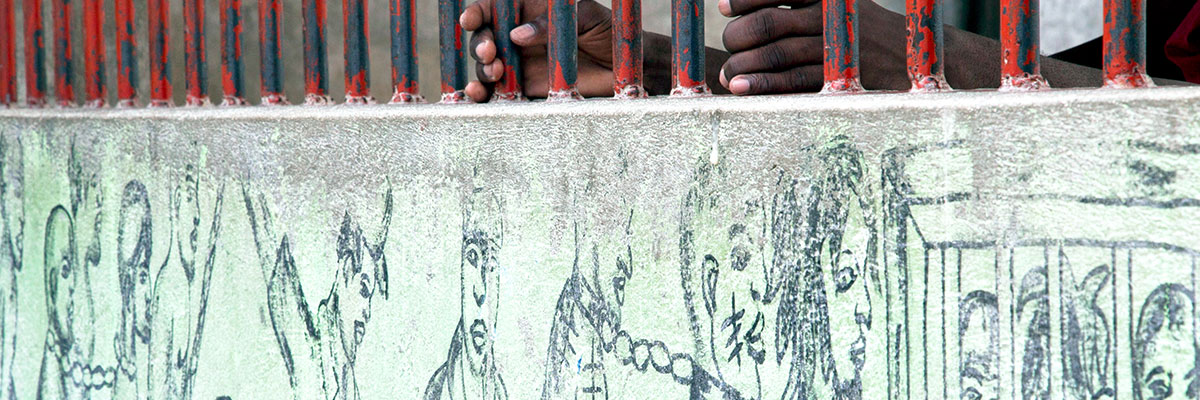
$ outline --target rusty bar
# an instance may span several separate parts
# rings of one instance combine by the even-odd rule
[[[269,106],[290,104],[283,93],[282,76],[282,55],[280,39],[281,35],[282,7],[282,0],[258,0],[260,56],[261,100],[260,104]]]
[[[469,101],[464,92],[467,81],[466,76],[465,50],[463,43],[463,30],[459,22],[459,17],[462,12],[462,0],[438,0],[439,28],[440,69],[441,77],[441,103],[464,103]]]
[[[169,2],[165,0],[147,0],[149,21],[148,28],[149,46],[150,82],[151,93],[149,107],[168,107],[173,106],[173,91],[170,79],[169,46]]]
[[[492,101],[519,101],[526,100],[520,80],[522,76],[522,66],[518,49],[511,39],[510,32],[520,23],[519,0],[496,0],[493,4],[493,13],[496,23],[496,29],[493,33],[497,50],[497,59],[503,62],[505,68],[502,76],[496,85]]]
[[[186,106],[204,106],[211,105],[211,101],[207,93],[207,79],[206,58],[205,9],[204,0],[184,0],[184,25],[186,92]]]
[[[549,90],[547,99],[553,101],[582,99],[577,89],[577,6],[575,0],[548,0],[548,41],[547,48],[549,71]]]
[[[11,107],[17,101],[15,51],[16,43],[14,23],[14,8],[12,0],[0,0],[0,107],[5,108]]]
[[[674,86],[670,94],[676,97],[687,97],[711,94],[705,80],[704,6],[703,0],[672,0],[672,78]]]
[[[424,101],[419,93],[418,79],[416,38],[417,28],[415,13],[415,0],[390,0],[390,7],[391,51],[393,94],[390,104],[412,103]]]
[[[137,103],[136,85],[137,79],[136,52],[135,25],[134,19],[136,14],[133,5],[133,0],[115,0],[116,35],[117,49],[116,53],[117,59],[117,83],[118,107],[135,107]]]
[[[45,40],[44,23],[42,15],[42,0],[25,0],[23,8],[24,15],[26,88],[26,105],[31,108],[40,108],[45,106],[46,102],[45,98],[46,84],[44,71],[45,65]]]
[[[305,105],[326,105],[332,103],[329,93],[326,31],[327,5],[326,0],[303,0],[302,7],[304,46]]]
[[[344,38],[346,104],[371,104],[375,101],[369,92],[370,81],[369,76],[368,11],[366,0],[343,0]]]
[[[223,97],[222,106],[235,106],[246,105],[244,85],[244,65],[242,57],[242,38],[243,28],[241,14],[241,0],[220,0],[221,50],[221,75]]]
[[[1104,0],[1103,64],[1104,88],[1133,88],[1154,87],[1153,82],[1146,73],[1146,43],[1145,0]]]
[[[1002,73],[1000,91],[1023,91],[1048,89],[1049,85],[1040,73],[1039,52],[1040,47],[1039,22],[1039,7],[1038,0],[1004,0],[1001,4],[1001,21]]]
[[[84,0],[84,11],[83,28],[85,43],[84,55],[85,107],[100,108],[105,106],[107,102],[107,90],[105,69],[106,59],[105,43],[102,29],[104,16],[102,0]]]
[[[59,107],[75,107],[74,71],[74,51],[70,20],[73,13],[71,0],[53,0],[54,49],[55,53],[55,82],[56,102]]]
[[[931,92],[951,89],[944,76],[942,4],[942,0],[908,0],[907,9],[907,61],[908,75],[912,84],[911,92]]]
[[[641,0],[612,0],[614,92],[616,98],[624,99],[643,98],[648,97],[643,85],[642,13],[641,6]]]
[[[859,73],[859,61],[857,37],[858,31],[857,0],[823,0],[824,37],[824,86],[821,93],[853,93],[863,91]]]

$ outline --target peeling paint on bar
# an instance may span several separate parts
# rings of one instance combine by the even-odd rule
[[[45,93],[46,89],[45,72],[45,36],[42,12],[43,0],[26,0],[23,7],[24,17],[25,60],[26,100],[26,105],[31,108],[40,108],[46,106]]]
[[[823,0],[824,34],[824,85],[821,93],[835,94],[842,93],[856,93],[864,90],[861,84],[859,66],[857,0]]]
[[[613,0],[612,5],[614,90],[614,96],[619,99],[629,99],[644,98],[648,95],[643,85],[644,73],[643,69],[642,24],[642,15],[641,0]]]
[[[1104,88],[1134,88],[1153,87],[1154,83],[1146,73],[1146,19],[1145,0],[1104,0],[1103,57]]]
[[[0,0],[0,107],[5,108],[10,107],[17,102],[15,50],[16,46],[15,37],[13,0]]]
[[[55,82],[56,102],[59,107],[75,107],[74,69],[74,51],[71,26],[72,6],[72,0],[53,0],[53,13],[55,62]]]
[[[108,93],[106,79],[106,51],[103,31],[104,9],[102,0],[84,0],[84,7],[83,28],[85,44],[84,55],[85,107],[94,108],[101,108],[106,106]]]
[[[245,99],[244,66],[242,51],[242,41],[243,29],[241,13],[242,0],[220,0],[221,50],[221,75],[223,97],[222,106],[240,106],[249,104]]]
[[[936,92],[950,89],[944,74],[943,17],[942,0],[908,0],[907,9],[907,41],[908,45],[907,58],[908,76],[912,84],[911,92]]]
[[[366,0],[343,0],[344,36],[345,76],[345,87],[346,91],[345,104],[372,104],[376,102],[369,92],[370,81],[369,70],[369,50],[368,37],[369,27],[368,6]]]
[[[392,79],[394,92],[390,104],[396,104],[424,102],[423,98],[419,95],[417,44],[417,26],[415,4],[415,0],[390,0],[390,15],[392,70]]]
[[[283,71],[281,46],[280,39],[281,35],[282,7],[281,0],[259,0],[259,34],[261,65],[260,71],[261,83],[261,105],[272,106],[290,104],[283,92],[282,77]]]
[[[440,65],[441,85],[441,103],[466,103],[471,102],[464,92],[467,81],[466,75],[465,48],[463,41],[464,32],[459,22],[459,17],[462,12],[462,0],[438,0]]]
[[[325,105],[332,104],[332,100],[329,94],[326,28],[327,28],[327,0],[303,0],[302,12],[303,18],[304,51],[305,105]]]
[[[1002,80],[1000,90],[1004,91],[1049,89],[1049,85],[1040,72],[1039,52],[1040,48],[1039,17],[1039,0],[1004,0],[1001,5]]]
[[[173,88],[170,80],[169,31],[169,23],[170,19],[169,2],[165,0],[147,0],[149,21],[148,28],[149,46],[150,82],[151,93],[149,107],[173,107]]]
[[[672,80],[673,88],[670,96],[685,97],[707,95],[712,94],[705,81],[704,7],[704,0],[672,0]]]
[[[495,87],[492,101],[522,101],[527,100],[524,94],[521,80],[523,76],[519,50],[511,39],[511,32],[518,24],[520,20],[520,0],[495,0],[493,8],[493,13],[496,24],[496,28],[493,33],[497,50],[497,59],[503,62],[504,72]]]
[[[135,17],[136,13],[132,0],[115,0],[115,14],[116,22],[115,26],[117,49],[116,54],[118,107],[137,107],[137,102],[136,84],[138,79],[136,57]]]
[[[185,49],[186,99],[186,106],[207,106],[212,104],[207,92],[207,83],[205,22],[205,9],[204,0],[184,0],[184,33]]]
[[[547,46],[549,83],[549,89],[547,100],[552,101],[577,100],[582,98],[577,89],[577,75],[578,71],[577,58],[577,5],[575,0],[548,0],[548,42]]]

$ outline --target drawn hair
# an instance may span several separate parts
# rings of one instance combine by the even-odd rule
[[[962,355],[960,367],[960,378],[971,378],[983,381],[993,381],[998,379],[998,361],[999,327],[998,302],[995,294],[980,289],[969,293],[960,301],[959,341],[962,342],[963,337],[971,326],[971,317],[978,313],[982,313],[984,329],[988,337],[988,348],[983,352],[973,351]]]
[[[1147,355],[1156,351],[1157,337],[1165,328],[1173,331],[1181,329],[1191,330],[1194,317],[1188,313],[1194,310],[1192,292],[1180,284],[1168,283],[1159,286],[1147,297],[1140,311],[1135,334],[1133,340],[1133,389],[1134,399],[1142,400],[1141,390],[1144,383]],[[1200,392],[1200,382],[1197,378],[1197,368],[1200,364],[1200,352],[1194,339],[1192,339],[1192,365],[1187,369],[1186,377],[1189,381],[1186,393],[1188,398],[1195,398]]]

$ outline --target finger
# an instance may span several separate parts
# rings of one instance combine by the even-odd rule
[[[785,6],[795,8],[802,7],[807,5],[819,3],[821,0],[719,0],[717,6],[720,13],[725,16],[732,17],[746,14],[759,9]]]
[[[731,77],[751,73],[781,71],[804,65],[819,65],[823,62],[822,55],[823,44],[821,36],[806,36],[785,38],[767,45],[733,54],[726,62],[721,70],[721,77]],[[728,84],[723,80],[722,84]]]
[[[477,77],[481,82],[488,83],[495,83],[503,76],[504,70],[504,66],[503,61],[497,60],[488,64],[476,63],[476,73]]]
[[[466,31],[473,31],[485,25],[489,25],[493,24],[492,16],[493,4],[495,0],[478,0],[466,8],[459,17],[459,23]]]
[[[738,95],[773,94],[784,93],[810,92],[820,90],[822,83],[822,65],[806,65],[782,72],[760,73],[747,74],[734,76],[729,82],[729,88],[732,93]]]
[[[547,16],[543,15],[530,22],[519,26],[510,31],[510,37],[513,42],[519,46],[528,47],[545,45],[547,43],[548,25]]]
[[[469,54],[479,63],[490,63],[496,58],[496,47],[491,28],[482,28],[472,34]]]
[[[822,34],[823,21],[821,17],[821,11],[819,7],[806,7],[793,10],[789,9],[773,8],[759,10],[731,21],[723,32],[723,43],[727,50],[732,53],[764,45],[789,36],[814,36]]]
[[[478,81],[472,81],[465,87],[464,92],[474,103],[483,103],[490,100],[492,90],[492,86]]]

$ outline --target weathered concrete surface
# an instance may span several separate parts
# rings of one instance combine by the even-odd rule
[[[1200,226],[1200,89],[1168,88],[1133,91],[1060,91],[1036,94],[959,93],[928,95],[886,94],[617,102],[600,100],[560,104],[207,110],[1,111],[0,281],[2,397],[292,398],[571,398],[588,394],[611,398],[976,398],[1149,398],[1153,390],[1185,396],[1196,382],[1198,317],[1194,302]]]

